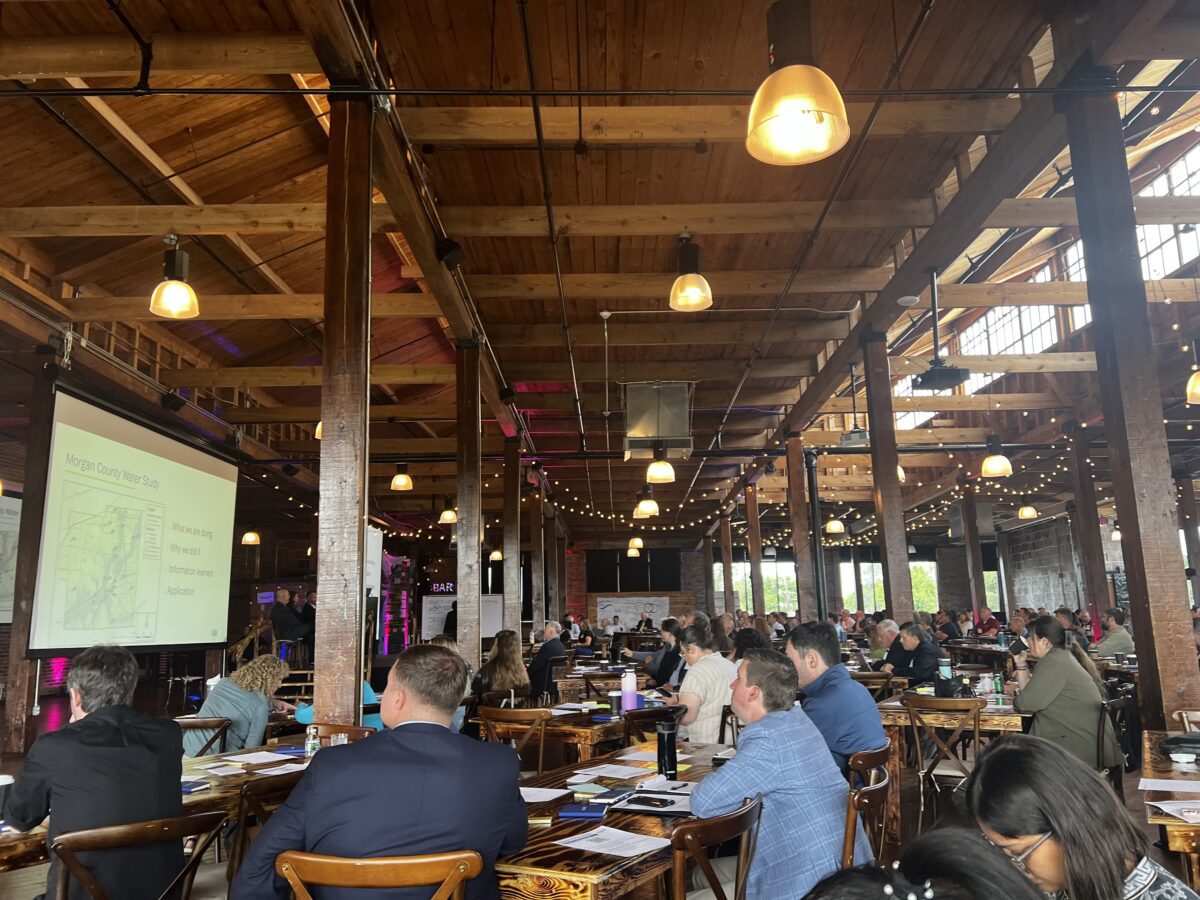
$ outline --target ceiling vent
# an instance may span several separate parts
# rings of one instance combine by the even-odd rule
[[[667,459],[688,459],[693,451],[690,416],[691,382],[637,382],[625,385],[625,425],[624,460],[653,460],[657,449],[663,451]]]

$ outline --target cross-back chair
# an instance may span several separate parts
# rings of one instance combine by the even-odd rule
[[[500,743],[507,742],[501,736],[497,726],[501,725],[520,729],[512,741],[512,746],[519,756],[524,748],[532,741],[537,743],[537,774],[541,775],[544,769],[545,730],[547,724],[554,716],[548,708],[520,709],[503,709],[487,707],[481,707],[478,712],[484,728],[485,741]]]
[[[745,900],[749,873],[756,847],[762,808],[762,799],[760,795],[751,800],[747,798],[741,808],[731,813],[711,818],[686,821],[674,827],[671,840],[672,852],[672,900],[686,900],[689,896],[696,900],[697,894],[688,892],[688,863],[693,862],[709,886],[700,893],[705,897],[711,896],[717,900]],[[707,849],[735,839],[739,840],[735,874],[732,884],[722,883],[708,855]],[[732,886],[732,895],[727,893]]]
[[[357,888],[372,888],[437,887],[430,900],[463,900],[467,881],[480,875],[482,871],[482,858],[476,851],[462,851],[406,857],[356,858],[351,859],[288,850],[276,858],[275,871],[287,880],[296,900],[312,900],[309,886]]]
[[[221,753],[225,752],[228,731],[232,723],[230,719],[221,717],[203,717],[185,716],[174,719],[183,731],[210,731],[211,734],[206,742],[194,756],[198,757],[207,755],[209,751],[216,747],[216,752]]]
[[[877,749],[857,752],[851,755],[848,761],[848,771],[850,782],[842,854],[842,869],[854,866],[854,854],[859,817],[862,816],[864,830],[870,843],[875,859],[879,859],[883,848],[884,830],[889,783],[887,765],[892,749],[890,743]]]

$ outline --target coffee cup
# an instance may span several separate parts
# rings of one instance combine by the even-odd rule
[[[8,794],[14,782],[14,777],[11,775],[0,774],[0,813],[2,813],[6,800]]]

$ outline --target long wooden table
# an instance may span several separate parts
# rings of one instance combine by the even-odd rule
[[[595,693],[613,690],[621,690],[620,675],[596,671],[581,672],[576,667],[563,672],[553,679],[559,698],[559,703],[579,702],[583,700],[593,699],[604,700]],[[638,690],[644,690],[649,682],[649,675],[639,670],[637,677]],[[592,682],[593,693],[589,695],[585,685],[588,680]]]
[[[556,818],[550,826],[531,826],[526,847],[518,853],[498,860],[496,865],[501,896],[507,899],[542,897],[606,900],[623,896],[635,888],[652,883],[671,868],[671,849],[667,848],[637,857],[625,858],[586,852],[555,845],[555,841],[595,829],[601,822]],[[677,819],[637,813],[609,811],[602,824],[626,831],[669,838]],[[711,761],[714,754],[728,748],[718,745],[690,745],[681,741],[679,750],[693,755],[684,763],[690,767],[679,773],[679,780],[700,781],[712,771]],[[523,783],[529,787],[566,788],[566,779],[581,766],[568,766]],[[565,803],[575,802],[570,793],[557,801],[527,805],[530,817],[549,816]],[[623,749],[592,760],[592,764],[611,763],[645,766],[648,777],[655,773],[655,764],[623,763],[618,757],[629,751]],[[629,783],[598,778],[599,783],[619,787]],[[638,749],[653,750],[655,745],[649,742]]]
[[[576,746],[579,761],[592,759],[596,746],[606,742],[622,740],[624,735],[623,721],[597,722],[592,720],[592,713],[582,712],[575,714],[554,716],[547,724],[545,734],[547,743],[559,743]],[[517,739],[527,726],[493,722],[493,726],[502,740]],[[482,720],[474,719],[475,724],[480,724]]]
[[[1146,817],[1149,824],[1159,826],[1165,837],[1167,849],[1181,854],[1184,864],[1184,875],[1187,882],[1193,889],[1200,887],[1200,825],[1190,824],[1146,805]],[[1143,734],[1142,776],[1149,779],[1200,781],[1200,774],[1194,766],[1176,767],[1161,747],[1162,740],[1182,732],[1152,731],[1147,730]],[[1193,793],[1184,793],[1157,791],[1149,791],[1144,794],[1145,801],[1188,801],[1200,803],[1200,795]]]
[[[898,697],[894,697],[877,703],[883,725],[891,746],[888,763],[889,787],[885,826],[885,841],[898,845],[901,841],[901,818],[900,783],[905,731],[911,725],[910,716]],[[1009,698],[1007,702],[998,703],[992,702],[981,712],[980,722],[981,732],[1023,732],[1032,719],[1033,714],[1015,710]],[[940,719],[950,726],[952,718],[931,713],[923,714],[924,721],[937,726]]]

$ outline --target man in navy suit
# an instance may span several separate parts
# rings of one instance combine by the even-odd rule
[[[272,817],[252,845],[231,889],[231,900],[290,896],[286,881],[273,873],[277,854],[292,849],[339,857],[366,858],[474,850],[483,856],[484,873],[466,884],[468,900],[493,900],[499,896],[494,867],[495,858],[522,850],[528,831],[527,811],[519,790],[519,760],[506,745],[478,742],[450,731],[449,724],[467,688],[467,668],[460,656],[442,647],[421,644],[402,653],[391,670],[379,713],[387,729],[353,744],[320,750],[285,804]],[[372,891],[371,897],[424,900],[432,896],[435,887]],[[360,897],[356,889],[312,888],[313,897],[325,900]]]

